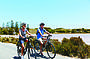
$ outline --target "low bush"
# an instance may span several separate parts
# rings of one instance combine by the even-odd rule
[[[71,37],[70,39],[64,38],[63,38],[62,42],[60,42],[56,40],[54,40],[53,44],[54,44],[56,51],[56,53],[61,54],[63,55],[72,57],[72,56],[76,57],[77,56],[81,58],[85,58],[87,56],[88,52],[86,51],[88,51],[87,47],[89,46],[87,45],[83,42],[82,38],[78,37]]]

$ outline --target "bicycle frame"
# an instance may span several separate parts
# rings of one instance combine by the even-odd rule
[[[47,54],[48,54],[49,58],[53,59],[56,56],[56,51],[54,45],[50,42],[50,37],[51,35],[48,35],[48,36],[43,36],[46,37],[47,39],[42,41],[47,41],[47,42],[45,42],[45,46],[42,46],[42,51],[44,51],[46,48]],[[34,45],[37,51],[37,54],[40,54],[40,46],[41,46],[41,44],[39,40],[36,40]],[[50,53],[52,53],[53,55],[52,57]],[[52,51],[54,51],[54,53]],[[54,49],[52,50],[52,49]],[[51,49],[50,49],[51,48]]]
[[[50,40],[50,36],[43,36],[48,38],[45,40],[48,42],[45,43],[45,47],[42,48],[43,52],[45,50],[47,46],[51,44]]]

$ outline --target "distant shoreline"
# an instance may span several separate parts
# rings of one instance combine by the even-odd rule
[[[54,34],[90,34],[90,33],[53,33]],[[36,34],[37,33],[33,34],[36,35]],[[1,33],[0,37],[2,35]],[[12,36],[13,36],[13,35],[12,34]],[[52,33],[51,33],[51,34],[52,34]]]
[[[73,34],[71,35],[76,34],[90,34],[90,33],[54,33],[57,34]],[[0,35],[2,37],[19,37],[19,35]],[[31,34],[35,36],[37,35],[35,34]]]
[[[90,33],[53,33],[56,34],[90,34]]]

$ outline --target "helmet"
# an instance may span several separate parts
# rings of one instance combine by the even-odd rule
[[[40,26],[42,25],[46,25],[43,23],[41,23]]]
[[[21,27],[24,25],[26,25],[26,23],[21,23]]]

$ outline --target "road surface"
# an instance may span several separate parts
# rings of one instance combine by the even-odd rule
[[[11,43],[1,43],[0,41],[0,59],[19,59],[19,57],[17,55],[16,45]],[[64,56],[57,54],[56,53],[56,57],[53,59],[79,59],[77,58],[73,58],[65,56]],[[49,59],[49,58],[46,52],[43,52],[44,56],[45,57],[41,57],[41,55],[39,55],[38,54],[37,59]],[[23,57],[26,59],[28,59],[27,56],[28,58],[27,54]],[[35,59],[32,55],[31,59]]]

